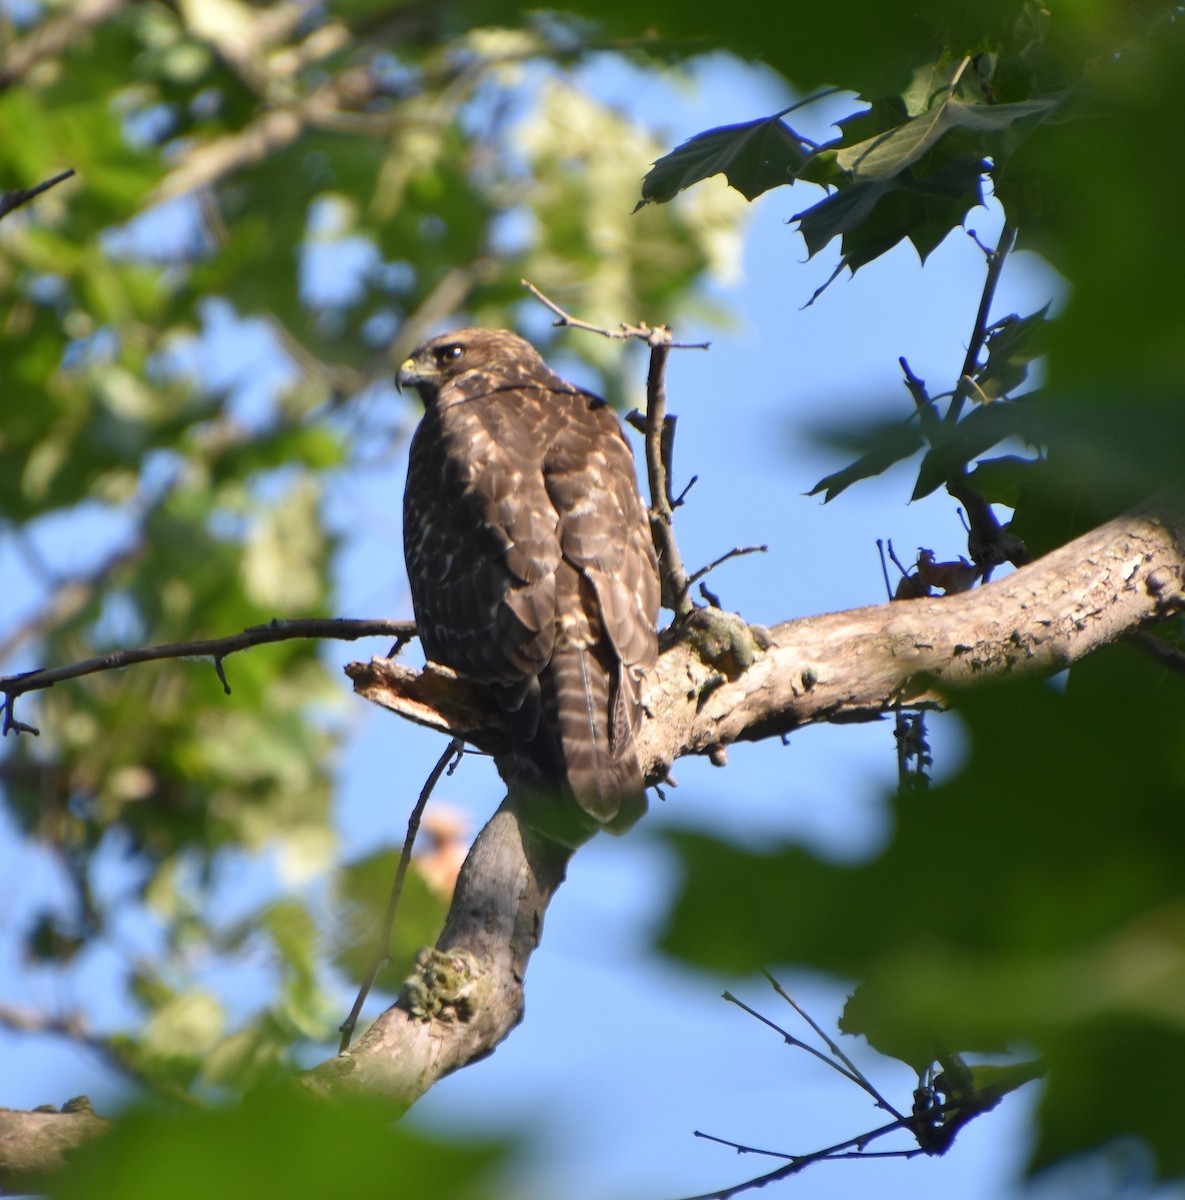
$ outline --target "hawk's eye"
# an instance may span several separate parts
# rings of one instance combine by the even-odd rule
[[[458,344],[450,344],[437,348],[434,353],[438,363],[442,366],[450,362],[454,362],[462,356],[463,352],[463,348]]]

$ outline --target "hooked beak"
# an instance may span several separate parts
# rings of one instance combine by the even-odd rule
[[[419,379],[419,375],[413,358],[408,358],[401,365],[395,377],[395,385],[398,391],[402,393],[404,386],[415,386]]]

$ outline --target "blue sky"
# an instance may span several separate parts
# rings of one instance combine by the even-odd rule
[[[749,1177],[776,1164],[693,1139],[693,1129],[797,1154],[817,1149],[880,1123],[867,1097],[718,997],[724,986],[783,1024],[792,1018],[761,979],[706,978],[655,958],[646,947],[667,906],[678,866],[660,840],[663,828],[694,826],[755,846],[797,840],[822,853],[850,858],[873,853],[887,833],[884,796],[896,777],[892,729],[887,725],[809,729],[781,743],[734,747],[724,771],[696,759],[677,764],[678,786],[628,838],[601,837],[578,854],[552,907],[526,983],[527,1020],[490,1059],[438,1084],[410,1118],[429,1127],[534,1133],[515,1185],[523,1199],[622,1200],[686,1195]],[[770,552],[730,562],[709,580],[725,603],[759,624],[884,600],[876,538],[891,538],[906,563],[921,545],[948,559],[966,551],[954,502],[938,497],[910,506],[910,465],[858,486],[827,507],[803,493],[844,459],[819,444],[816,431],[877,414],[904,417],[910,409],[897,361],[902,354],[936,392],[954,384],[983,284],[984,258],[969,237],[957,232],[920,269],[913,249],[903,246],[803,307],[834,266],[833,251],[810,262],[788,219],[818,196],[798,188],[769,193],[752,207],[740,277],[715,289],[737,315],[732,329],[681,328],[680,337],[713,340],[711,352],[675,354],[668,373],[669,405],[680,416],[676,467],[700,476],[677,527],[685,559],[692,569],[738,544],[767,543]],[[965,1130],[946,1159],[819,1165],[772,1194],[910,1196],[935,1192],[971,1200],[1008,1195],[1025,1147],[1024,1126],[1036,1088]],[[408,807],[444,742],[345,695],[357,734],[342,759],[338,816],[343,856],[401,841]],[[767,115],[789,102],[782,83],[763,72],[716,57],[699,65],[693,90],[603,61],[581,75],[598,94],[659,127],[670,146],[705,127]],[[354,531],[338,565],[341,616],[410,616],[398,525],[405,464],[401,447],[382,468],[336,482],[331,500],[336,517]],[[64,1044],[0,1033],[0,1104],[21,1108],[89,1090],[98,1102],[114,1085],[101,1069]],[[31,855],[0,827],[0,970],[21,1004],[72,1007],[51,981],[22,974],[13,939],[31,905],[60,886],[48,856]],[[1017,253],[1004,273],[993,316],[1031,312],[1063,293],[1062,283],[1039,260]],[[502,795],[491,767],[472,757],[437,793],[480,825]],[[821,1024],[834,1026],[849,984],[769,966]],[[277,862],[242,857],[225,872],[226,904],[286,886]],[[277,375],[285,368],[257,335],[213,313],[223,363],[262,362]],[[62,571],[76,568],[94,548],[95,531],[77,522],[49,531],[42,549]],[[0,634],[37,594],[18,558],[0,546],[0,568],[9,584]],[[846,1048],[891,1096],[906,1104],[914,1080],[854,1045]],[[84,987],[100,1018],[119,1019],[119,1004],[104,993],[116,964],[99,959]],[[938,775],[956,768],[961,744],[952,721],[932,723]],[[847,108],[838,97],[802,116],[803,132],[826,137],[826,120]],[[978,209],[968,223],[990,244],[1000,225],[998,213]],[[245,1010],[257,1001],[264,979],[246,978],[236,995]],[[324,652],[335,665],[373,650],[331,645]],[[811,913],[770,913],[770,920],[811,920]],[[385,420],[394,428],[409,418],[403,409]]]
[[[415,1118],[435,1127],[514,1128],[526,1119],[538,1138],[520,1183],[524,1195],[585,1200],[686,1195],[754,1175],[776,1164],[693,1139],[693,1129],[794,1153],[816,1149],[880,1123],[865,1096],[718,997],[723,985],[780,1022],[791,1017],[762,979],[708,979],[655,959],[646,949],[651,931],[661,922],[677,867],[657,835],[666,826],[696,826],[757,846],[795,838],[826,854],[848,857],[872,853],[886,833],[883,798],[896,776],[892,731],[883,726],[809,729],[781,744],[733,747],[725,771],[698,760],[677,763],[678,789],[652,805],[652,816],[626,839],[601,838],[579,853],[553,906],[527,981],[527,1019],[491,1059],[439,1083],[417,1108]],[[816,197],[804,190],[771,192],[753,206],[740,278],[717,292],[737,314],[734,329],[679,328],[680,338],[713,340],[711,352],[674,355],[668,373],[669,404],[680,417],[676,459],[679,470],[701,476],[680,516],[679,538],[687,565],[698,566],[737,544],[767,543],[770,553],[727,563],[710,581],[726,604],[758,623],[879,602],[885,597],[875,539],[890,537],[907,563],[922,545],[947,558],[966,551],[954,503],[937,498],[908,506],[913,479],[907,466],[824,505],[803,493],[844,460],[819,447],[814,430],[877,413],[905,417],[910,407],[896,360],[902,353],[937,392],[957,379],[983,281],[984,257],[966,235],[953,235],[921,271],[911,247],[899,249],[803,308],[836,260],[806,262],[801,240],[785,222]],[[1005,1195],[1021,1159],[1030,1097],[1020,1097],[964,1132],[947,1160],[822,1165],[782,1187],[803,1198],[867,1193],[887,1197],[946,1191],[968,1200]],[[763,116],[787,103],[780,83],[719,58],[703,66],[694,97],[607,65],[588,74],[598,93],[638,114],[660,113],[671,145],[704,127]],[[427,771],[442,747],[438,739],[391,730],[389,717],[376,712],[350,758],[342,817],[344,830],[373,828],[370,755],[401,758],[411,778]],[[1031,312],[1061,292],[1060,281],[1040,262],[1020,253],[1011,260],[998,295],[996,314]],[[470,761],[442,794],[480,820],[500,793],[492,772]],[[779,976],[820,1023],[835,1023],[848,985],[780,971]],[[385,513],[395,540],[401,467],[379,482],[373,509]],[[867,1057],[877,1081],[904,1101],[914,1084],[907,1070]],[[939,773],[958,766],[958,730],[934,726]],[[989,243],[1000,229],[999,213],[978,210],[970,223]],[[400,833],[402,806],[389,814],[391,839]],[[827,112],[810,114],[824,123],[805,132],[824,137]],[[810,920],[810,913],[771,914],[771,919]]]

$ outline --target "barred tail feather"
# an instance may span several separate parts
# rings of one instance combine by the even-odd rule
[[[643,779],[632,737],[632,723],[624,704],[632,704],[632,697],[622,696],[612,673],[591,648],[557,648],[548,667],[539,675],[538,718],[529,734],[527,724],[508,713],[515,731],[520,781],[532,795],[532,821],[552,833],[575,820],[581,829],[575,840],[584,840],[602,826],[620,833],[634,824],[646,811]],[[573,798],[587,816],[582,822],[570,802]]]

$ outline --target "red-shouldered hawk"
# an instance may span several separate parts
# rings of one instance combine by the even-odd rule
[[[602,825],[624,829],[645,812],[643,780],[633,739],[642,714],[640,691],[642,672],[656,663],[660,582],[645,509],[638,492],[633,456],[614,411],[596,396],[565,381],[552,371],[529,343],[507,330],[467,329],[430,339],[401,365],[396,383],[416,387],[427,409],[412,441],[404,503],[405,556],[418,629],[426,657],[491,687],[513,731],[515,779],[527,801],[528,819],[557,836],[578,840]]]

